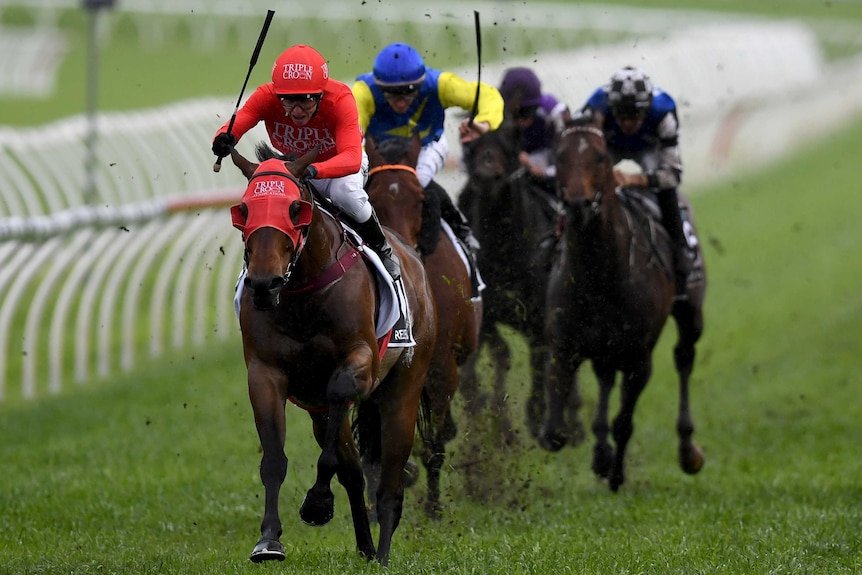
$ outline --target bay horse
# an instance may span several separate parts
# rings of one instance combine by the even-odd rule
[[[460,366],[477,351],[479,329],[481,322],[481,300],[471,298],[471,276],[466,262],[462,260],[453,237],[440,226],[436,226],[438,230],[433,252],[421,256],[438,313],[436,345],[426,384],[431,423],[423,442],[422,461],[427,473],[426,515],[438,519],[442,512],[439,488],[440,472],[445,459],[446,443],[455,437],[456,429],[450,403],[458,388]],[[415,170],[421,146],[421,138],[388,138],[377,145],[369,138],[365,138],[370,170],[366,190],[382,224],[399,234],[410,246],[418,246],[423,222],[423,204],[425,193]]]
[[[285,161],[264,143],[258,146],[259,164],[250,162],[234,150],[231,157],[250,182],[240,204],[231,208],[234,225],[243,232],[246,264],[239,313],[250,400],[262,449],[260,475],[265,491],[265,506],[260,538],[249,558],[255,562],[285,558],[278,501],[288,462],[285,453],[285,402],[289,400],[308,410],[315,439],[321,448],[316,479],[298,510],[304,523],[316,526],[327,524],[334,515],[334,499],[330,484],[335,474],[347,493],[358,553],[387,565],[392,539],[403,512],[403,469],[411,452],[424,385],[436,334],[436,314],[422,264],[409,247],[391,233],[388,238],[401,262],[403,289],[410,307],[407,322],[416,346],[384,348],[375,331],[375,310],[381,305],[377,285],[380,280],[335,217],[315,203],[310,187],[299,179],[316,156],[316,150],[295,161]],[[363,466],[368,458],[382,469],[376,494],[379,537],[376,551],[366,510]],[[355,419],[352,426],[348,411],[355,402]]]
[[[508,415],[506,379],[511,366],[511,349],[499,330],[499,325],[507,325],[523,335],[527,343],[531,378],[525,420],[530,434],[537,438],[544,416],[544,370],[547,351],[544,334],[545,292],[555,245],[554,231],[561,211],[560,203],[538,184],[520,164],[517,125],[508,117],[500,127],[465,145],[464,155],[468,179],[458,198],[458,206],[467,217],[481,247],[478,253],[478,267],[487,286],[483,293],[483,317],[480,335],[480,345],[488,344],[494,366],[493,389],[494,411],[499,414],[501,435],[506,443],[513,441],[512,426]],[[471,414],[476,413],[487,399],[479,393],[475,360],[464,367],[461,388]],[[571,423],[573,436],[584,436],[577,415],[577,410],[573,408]]]
[[[548,450],[559,450],[568,440],[561,406],[568,402],[579,365],[589,359],[599,384],[599,394],[592,428],[595,438],[591,469],[600,477],[608,480],[611,491],[617,491],[624,481],[624,460],[626,447],[632,435],[635,406],[653,371],[652,352],[671,312],[678,325],[678,337],[674,350],[675,367],[679,375],[678,460],[683,472],[697,474],[704,462],[703,453],[692,439],[694,429],[689,404],[689,380],[695,359],[695,345],[704,330],[703,304],[707,279],[700,260],[698,281],[690,281],[685,298],[675,300],[670,241],[656,214],[647,216],[640,191],[630,194],[617,193],[612,162],[602,130],[588,116],[572,121],[562,133],[557,148],[558,189],[566,210],[561,254],[549,280],[546,323],[549,348],[546,383],[548,408],[539,443]],[[607,441],[610,428],[608,421],[609,398],[618,372],[622,373],[621,406],[613,422],[612,433],[616,449]]]

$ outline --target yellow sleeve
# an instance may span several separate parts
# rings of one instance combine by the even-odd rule
[[[438,81],[438,95],[441,103],[445,108],[457,106],[467,111],[472,111],[477,89],[477,82],[469,82],[450,72],[441,72]],[[492,130],[497,129],[504,119],[504,101],[498,89],[488,84],[482,82],[480,87],[477,114],[474,120],[478,122],[487,122]]]
[[[375,111],[375,105],[373,96],[369,87],[364,81],[356,81],[352,88],[353,95],[356,101],[359,119],[359,126],[364,136],[371,119]]]

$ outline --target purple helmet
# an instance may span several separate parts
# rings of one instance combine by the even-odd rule
[[[520,67],[506,69],[499,89],[502,96],[507,105],[512,104],[516,104],[520,107],[527,107],[538,106],[541,102],[541,85],[540,81],[533,71],[527,68]]]

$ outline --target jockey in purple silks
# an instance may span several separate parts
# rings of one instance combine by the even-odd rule
[[[550,94],[542,92],[540,80],[532,70],[522,67],[516,67],[505,70],[500,86],[500,91],[505,101],[506,111],[517,123],[519,130],[519,162],[544,189],[553,192],[555,187],[556,167],[554,161],[554,148],[556,136],[561,132],[566,121],[570,119],[570,112],[568,106]]]

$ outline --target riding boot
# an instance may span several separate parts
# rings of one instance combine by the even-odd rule
[[[684,232],[678,201],[678,196],[675,188],[658,190],[658,201],[661,212],[662,222],[671,239],[674,269],[676,295],[685,295],[687,288],[687,279],[690,272],[692,263],[689,254],[688,244]]]
[[[479,296],[479,284],[477,258],[480,245],[465,217],[452,201],[448,193],[436,182],[432,180],[425,189],[428,196],[434,194],[439,200],[441,218],[447,222],[460,241],[466,246],[472,264],[470,272],[471,278],[471,289],[473,298]]]
[[[394,281],[398,280],[401,274],[400,263],[382,229],[376,213],[372,209],[372,215],[367,221],[357,224],[355,229],[362,238],[380,257],[385,268]]]

